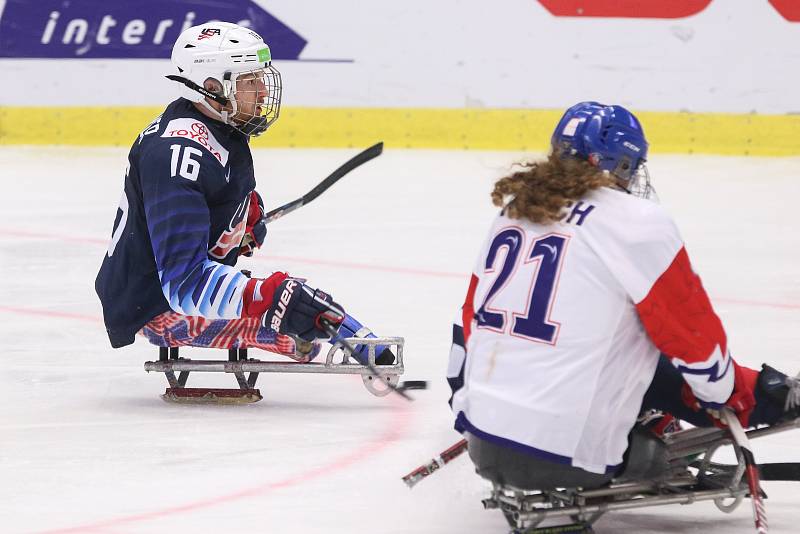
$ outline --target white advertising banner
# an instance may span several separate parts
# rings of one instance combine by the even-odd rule
[[[0,66],[4,89],[0,94],[0,106],[140,106],[161,105],[179,93],[177,85],[162,77],[171,71],[167,52],[182,26],[222,17],[247,21],[271,44],[276,65],[284,76],[284,105],[314,107],[501,108],[559,109],[583,99],[611,101],[642,110],[773,114],[800,113],[797,94],[800,73],[800,3],[777,0],[693,0],[620,2],[605,0],[506,0],[490,3],[473,0],[407,0],[402,2],[350,0],[331,2],[303,0],[238,0],[215,12],[204,3],[182,1],[134,2],[0,0]],[[622,5],[639,6],[627,13]]]

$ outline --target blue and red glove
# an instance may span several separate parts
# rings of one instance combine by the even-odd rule
[[[283,334],[294,335],[306,341],[313,341],[320,338],[327,339],[331,336],[326,327],[332,327],[336,332],[346,316],[343,308],[334,301],[330,295],[318,289],[314,289],[305,284],[303,280],[291,278],[287,278],[275,291],[272,304],[262,318],[262,325]]]
[[[254,190],[250,192],[250,199],[247,216],[245,233],[242,239],[238,254],[249,257],[253,255],[255,249],[259,248],[263,245],[267,232],[266,224],[263,219],[265,212],[263,202],[259,194]]]
[[[303,279],[288,277],[287,273],[277,272],[265,279],[251,278],[244,291],[242,317],[261,317],[262,325],[282,334],[286,334],[298,337],[306,341],[313,341],[317,339],[328,339],[330,335],[323,323],[327,323],[337,332],[346,315],[342,307],[334,301],[331,296],[320,290],[309,287]]]

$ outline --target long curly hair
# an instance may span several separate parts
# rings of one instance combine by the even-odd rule
[[[559,221],[566,216],[566,208],[590,191],[598,188],[616,186],[616,181],[613,176],[598,169],[586,161],[572,158],[562,158],[551,154],[546,161],[519,164],[523,169],[500,179],[496,182],[491,195],[494,205],[504,208],[507,216],[516,219],[526,219],[539,224],[546,224]]]

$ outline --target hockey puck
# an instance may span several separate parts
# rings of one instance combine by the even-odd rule
[[[409,381],[405,381],[401,383],[400,387],[404,390],[426,390],[428,387],[428,382],[424,380],[411,380]]]

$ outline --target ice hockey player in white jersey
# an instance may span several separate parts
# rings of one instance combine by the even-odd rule
[[[638,119],[623,107],[584,101],[566,110],[551,139],[552,151],[547,160],[530,164],[496,182],[491,200],[502,210],[493,222],[479,254],[458,323],[454,327],[449,379],[454,392],[451,402],[458,430],[467,436],[471,457],[484,477],[526,489],[603,485],[622,469],[629,435],[642,409],[659,409],[703,427],[715,423],[708,410],[731,407],[744,425],[769,424],[781,418],[793,382],[767,365],[761,373],[741,366],[731,356],[723,327],[692,265],[674,221],[653,197],[645,162],[649,147]]]

